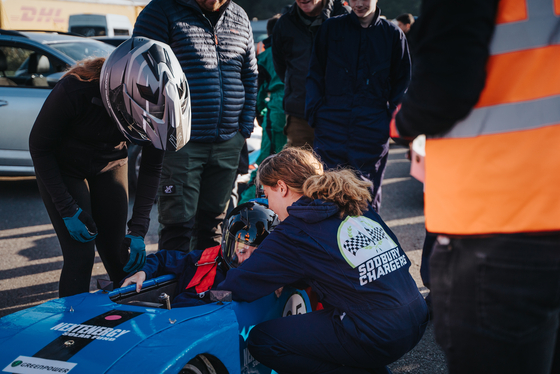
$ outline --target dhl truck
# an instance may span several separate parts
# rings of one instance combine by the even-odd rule
[[[139,13],[150,0],[0,0],[0,29],[15,30],[24,30],[29,31],[33,30],[54,31],[58,31],[65,32],[69,31],[69,22],[70,16],[78,15],[114,15],[127,17],[133,26]]]

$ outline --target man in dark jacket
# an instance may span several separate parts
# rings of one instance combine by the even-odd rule
[[[389,151],[389,125],[392,113],[407,88],[410,78],[410,59],[406,39],[402,31],[395,25],[380,17],[380,9],[376,7],[377,0],[362,1],[350,0],[353,12],[349,15],[331,19],[325,22],[316,38],[307,80],[306,115],[310,125],[315,128],[314,148],[328,167],[350,166],[373,183],[372,192],[374,210],[378,211],[381,203],[381,185]]]
[[[343,0],[313,0],[307,1],[297,0],[278,21],[273,32],[272,54],[276,72],[285,85],[284,102],[284,110],[287,116],[285,130],[288,140],[288,146],[302,146],[306,144],[313,145],[313,130],[305,119],[305,99],[306,95],[305,80],[308,73],[309,64],[314,38],[323,21],[333,16],[346,14],[350,13],[350,7],[343,5]]]
[[[206,248],[220,244],[220,224],[227,206],[239,163],[239,157],[245,138],[249,137],[253,129],[257,88],[257,68],[252,33],[248,17],[241,7],[229,0],[152,0],[138,17],[134,30],[133,36],[143,36],[169,44],[180,61],[190,86],[192,109],[192,129],[190,142],[178,152],[166,152],[159,192],[158,204],[160,228],[159,248],[188,251],[195,248]]]

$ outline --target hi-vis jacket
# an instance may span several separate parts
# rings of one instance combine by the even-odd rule
[[[331,310],[337,321],[349,319],[354,327],[347,332],[366,345],[382,346],[389,350],[392,343],[398,341],[411,349],[421,336],[423,323],[427,321],[427,307],[409,272],[410,263],[396,237],[372,208],[360,217],[339,217],[339,209],[335,204],[303,197],[288,208],[289,214],[259,246],[252,256],[239,267],[228,271],[226,278],[217,288],[233,291],[233,300],[250,302],[269,294],[281,287],[290,284],[311,286],[326,309]]]
[[[560,177],[560,64],[560,2],[555,0],[477,0],[464,5],[446,4],[445,0],[431,1],[429,6],[441,7],[433,18],[421,20],[414,32],[419,44],[412,50],[415,66],[411,85],[395,121],[402,135],[432,134],[426,144],[425,212],[427,229],[432,232],[461,235],[556,231],[560,230],[560,200],[557,195]],[[432,25],[440,25],[448,14],[453,14],[454,27],[439,31]],[[441,60],[426,51],[440,50]]]

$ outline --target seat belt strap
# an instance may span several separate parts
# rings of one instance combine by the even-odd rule
[[[195,274],[185,289],[194,288],[201,298],[204,297],[205,292],[211,288],[214,282],[217,270],[217,260],[220,253],[221,245],[216,245],[218,246],[208,248],[204,250],[200,258],[196,264],[197,269]]]

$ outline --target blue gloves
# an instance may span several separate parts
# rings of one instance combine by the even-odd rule
[[[84,243],[94,240],[98,233],[96,225],[91,216],[80,208],[78,210],[72,217],[63,217],[64,222],[72,238],[80,242]]]
[[[146,261],[146,254],[145,247],[144,238],[139,236],[134,236],[129,234],[126,235],[122,245],[122,250],[127,251],[127,253],[130,248],[130,253],[128,261],[124,269],[125,272],[130,273],[140,271],[143,267]]]

